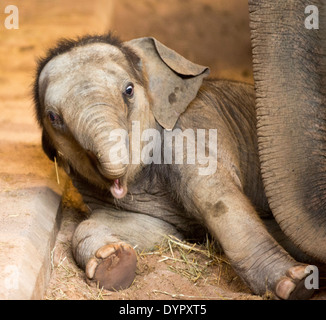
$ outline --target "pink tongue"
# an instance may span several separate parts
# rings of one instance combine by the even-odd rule
[[[120,184],[120,183],[119,179],[115,179],[113,184],[110,189],[113,196],[118,199],[124,197],[125,193],[126,195],[126,190]]]

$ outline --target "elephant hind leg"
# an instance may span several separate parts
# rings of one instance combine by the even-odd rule
[[[204,205],[201,209],[206,225],[212,233],[218,240],[229,259],[234,269],[256,294],[264,295],[267,292],[272,292],[276,298],[285,299],[307,299],[313,294],[313,290],[306,289],[304,285],[305,279],[308,275],[305,271],[307,266],[296,261],[279,245],[266,229],[249,199],[235,186],[224,183],[223,190],[215,192],[215,197],[205,197],[211,201],[202,202],[196,205]],[[201,200],[203,197],[196,196]],[[196,189],[201,191],[201,188]]]
[[[77,228],[73,236],[72,246],[73,248],[73,254],[78,265],[85,270],[87,281],[98,283],[100,287],[110,290],[117,290],[124,289],[130,286],[134,280],[136,268],[137,260],[135,249],[144,250],[148,250],[152,249],[163,240],[166,235],[171,234],[181,238],[182,237],[173,226],[161,220],[145,215],[128,212],[109,210],[98,210],[93,213],[89,219],[82,222]]]
[[[305,279],[307,275],[305,271],[307,266],[305,265],[298,265],[292,267],[287,270],[286,275],[279,280],[276,285],[276,289],[275,290],[280,298],[290,300],[304,300],[310,298],[314,291],[313,289],[305,289]]]

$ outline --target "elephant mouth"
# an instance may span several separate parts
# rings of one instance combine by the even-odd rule
[[[121,178],[119,179],[115,179],[113,182],[113,183],[110,188],[110,191],[113,197],[117,199],[121,199],[122,198],[126,195],[127,191],[127,187],[123,182]]]
[[[110,186],[109,189],[111,193],[114,198],[119,199],[123,198],[127,193],[128,189],[127,190],[127,185],[124,172],[123,174],[117,174],[114,178],[112,174],[108,177],[103,171],[97,159],[92,152],[87,151],[87,153],[91,163],[94,170],[101,179],[105,184]]]
[[[126,180],[125,175],[118,177],[114,179],[108,178],[104,175],[101,172],[97,167],[96,169],[98,173],[102,179],[104,181],[105,185],[109,185],[109,189],[113,197],[117,199],[121,199],[126,195],[128,190]]]

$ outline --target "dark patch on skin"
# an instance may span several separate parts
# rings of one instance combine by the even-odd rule
[[[181,87],[181,91],[179,87],[175,87],[174,89],[174,93],[171,93],[168,98],[169,99],[169,103],[172,104],[176,103],[177,101],[177,99],[176,94],[180,91],[182,92],[183,91]]]
[[[220,201],[217,202],[213,207],[213,213],[212,211],[213,216],[217,217],[222,215],[228,212],[229,209],[228,208],[224,203],[224,202],[220,200]]]
[[[175,93],[171,93],[168,98],[170,104],[172,104],[176,103],[177,100],[176,97]]]

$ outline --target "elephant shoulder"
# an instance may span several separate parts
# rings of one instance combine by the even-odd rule
[[[255,99],[255,92],[254,85],[250,83],[243,82],[234,80],[223,79],[211,78],[207,78],[209,79],[204,79],[202,89],[205,90],[213,90],[216,95],[220,92],[224,94],[225,95],[229,95],[233,93],[236,93],[241,94],[251,99]]]
[[[229,112],[238,114],[240,112],[239,116],[246,117],[255,118],[255,90],[253,85],[248,83],[230,80],[212,79],[205,79],[201,88],[198,94],[197,98],[207,104],[214,105],[218,110],[222,109]]]

